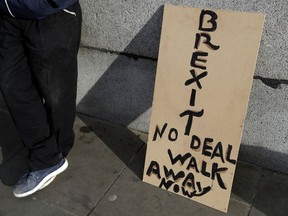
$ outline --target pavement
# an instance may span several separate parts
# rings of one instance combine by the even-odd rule
[[[143,171],[147,138],[147,134],[104,122],[94,118],[79,114],[76,120],[74,129],[76,134],[75,146],[68,157],[69,167],[64,173],[60,175],[46,188],[29,197],[21,199],[14,198],[11,185],[28,169],[26,158],[27,152],[20,142],[9,113],[0,111],[0,138],[1,153],[0,177],[2,184],[0,182],[0,216],[136,216],[189,216],[218,216],[223,215],[244,216],[260,216],[264,215],[275,216],[288,215],[288,176],[275,173],[257,166],[239,161],[237,167],[228,212],[226,214],[145,183],[141,181]]]

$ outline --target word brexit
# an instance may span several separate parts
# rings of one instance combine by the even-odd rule
[[[212,190],[212,185],[204,185],[197,177],[201,176],[216,181],[218,186],[222,189],[227,191],[227,187],[223,179],[223,174],[227,172],[229,168],[224,164],[229,163],[235,165],[237,160],[232,158],[233,152],[233,147],[231,144],[223,145],[221,141],[215,142],[213,138],[206,137],[202,139],[195,134],[191,134],[194,118],[201,118],[205,112],[204,108],[195,112],[197,90],[201,90],[203,87],[201,81],[209,75],[205,63],[207,62],[208,52],[200,51],[203,45],[211,51],[220,50],[220,46],[213,43],[210,33],[217,29],[217,21],[218,16],[215,12],[208,10],[202,10],[200,14],[199,24],[198,28],[199,32],[195,36],[194,51],[191,58],[190,64],[191,68],[190,70],[191,78],[185,81],[184,85],[188,87],[192,86],[189,103],[190,107],[179,115],[180,118],[188,117],[187,122],[182,131],[185,133],[182,135],[191,137],[191,142],[186,144],[189,145],[190,152],[182,154],[173,154],[172,149],[167,149],[170,165],[166,164],[162,166],[155,160],[151,161],[146,172],[146,176],[158,178],[160,182],[159,187],[167,190],[170,189],[176,193],[180,193],[189,198],[203,196]],[[157,125],[153,135],[152,142],[167,136],[166,142],[176,143],[180,135],[178,129],[173,127],[168,130],[168,123],[164,123],[161,128]],[[197,158],[196,155],[199,155],[199,151],[202,159]]]

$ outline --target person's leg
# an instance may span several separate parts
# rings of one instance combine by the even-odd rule
[[[81,23],[82,19],[80,5],[77,3],[63,11],[50,16],[42,20],[37,21],[37,25],[27,26],[26,35],[27,39],[25,43],[29,58],[29,62],[32,72],[34,81],[41,95],[44,99],[49,123],[52,131],[55,135],[59,149],[65,158],[73,146],[74,141],[73,124],[75,119],[76,107],[77,72],[77,55],[80,41]]]
[[[23,143],[29,150],[30,154],[29,158],[28,158],[31,170],[41,170],[56,165],[62,158],[62,154],[58,151],[55,135],[51,132],[49,124],[48,124],[46,111],[38,92],[34,85],[30,68],[28,64],[27,54],[24,49],[23,42],[23,35],[21,29],[21,24],[18,20],[4,16],[0,16],[0,86],[3,97],[10,112]]]
[[[18,182],[13,191],[15,197],[23,197],[31,194],[47,186],[55,176],[64,171],[68,165],[67,160],[62,157],[67,155],[73,144],[74,135],[72,129],[75,116],[75,108],[77,73],[77,55],[80,39],[81,13],[79,4],[75,4],[65,11],[48,17],[42,20],[19,20],[0,15],[0,87],[5,101],[25,146],[29,149],[30,153],[29,160],[31,171],[22,177]]]

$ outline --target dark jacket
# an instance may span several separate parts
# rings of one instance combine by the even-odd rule
[[[77,2],[79,1],[77,0],[0,0],[0,13],[3,13],[7,15],[12,16],[16,18],[33,19],[41,19],[51,14],[56,13],[68,7]]]

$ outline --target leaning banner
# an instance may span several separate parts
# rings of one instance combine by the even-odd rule
[[[227,213],[233,180],[243,129],[258,51],[260,43],[264,20],[264,15],[252,13],[234,12],[218,10],[189,8],[174,6],[165,6],[164,11],[154,96],[143,180],[148,183]]]

